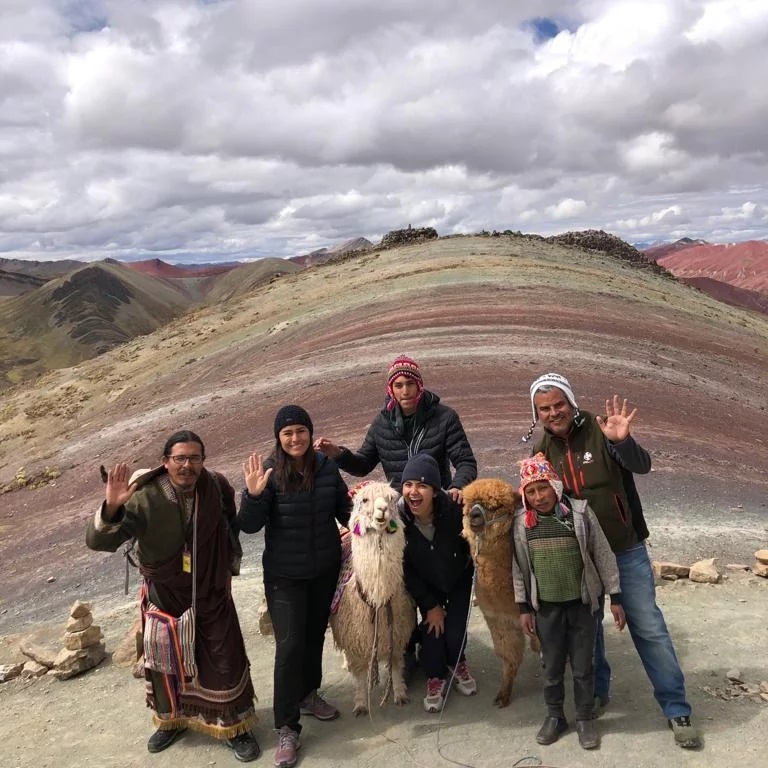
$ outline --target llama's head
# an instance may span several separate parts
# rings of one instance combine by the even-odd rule
[[[364,536],[369,533],[391,535],[402,529],[402,525],[397,505],[399,494],[395,489],[383,482],[365,482],[353,490],[353,507],[350,519],[349,528],[354,536]]]
[[[482,537],[484,549],[503,538],[509,538],[514,512],[521,502],[520,494],[508,483],[500,479],[491,478],[475,480],[463,489],[463,534],[473,549],[479,537]]]

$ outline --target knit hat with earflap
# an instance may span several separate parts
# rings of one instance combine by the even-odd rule
[[[441,476],[439,467],[436,460],[429,454],[425,453],[418,453],[409,459],[404,468],[401,478],[401,484],[410,481],[421,482],[431,486],[438,492],[441,487]]]
[[[399,355],[393,362],[389,368],[387,374],[387,383],[386,390],[389,397],[387,404],[387,410],[394,410],[396,403],[392,387],[393,383],[398,377],[403,376],[416,382],[418,389],[418,398],[419,400],[424,390],[423,379],[418,364],[411,358],[404,355]]]
[[[306,426],[312,436],[313,430],[313,423],[307,411],[299,405],[287,405],[280,408],[275,418],[274,425],[274,432],[276,439],[279,435],[280,431],[284,428],[290,426],[299,425]]]
[[[539,522],[536,512],[528,506],[525,494],[525,488],[532,483],[540,481],[548,482],[556,493],[558,504],[561,500],[563,493],[563,483],[555,470],[543,453],[539,452],[532,457],[527,458],[519,462],[521,482],[519,489],[525,510],[525,527],[532,528]]]
[[[575,412],[575,416],[578,416],[579,409],[571,386],[567,379],[562,375],[555,373],[547,373],[537,378],[530,386],[530,397],[532,413],[532,422],[527,433],[521,440],[526,443],[531,437],[536,424],[538,420],[538,413],[534,401],[534,397],[541,388],[546,387],[556,387],[562,391]]]

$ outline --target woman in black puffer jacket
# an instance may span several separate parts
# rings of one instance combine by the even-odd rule
[[[261,455],[252,454],[244,465],[245,485],[237,519],[242,532],[254,533],[265,527],[265,545],[263,559],[265,591],[275,635],[274,706],[275,728],[280,732],[275,764],[293,765],[299,745],[300,714],[312,715],[321,720],[335,719],[340,712],[318,695],[322,674],[322,652],[330,608],[339,573],[341,558],[340,535],[337,522],[348,525],[351,507],[348,490],[335,463],[324,454],[314,451],[312,444],[313,425],[308,413],[301,406],[289,405],[279,409],[274,426],[276,442],[274,453],[264,462]]]

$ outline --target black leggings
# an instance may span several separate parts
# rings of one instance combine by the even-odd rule
[[[464,660],[464,645],[472,582],[472,578],[463,578],[450,593],[444,595],[441,604],[446,611],[443,634],[436,638],[434,632],[429,632],[422,615],[422,622],[419,626],[421,647],[419,659],[428,678],[448,678],[447,666],[456,666],[458,662]]]
[[[274,722],[276,730],[286,725],[300,733],[300,703],[307,694],[320,687],[322,676],[322,654],[330,607],[339,573],[335,570],[312,579],[302,580],[265,577],[265,591],[276,643],[274,673]]]

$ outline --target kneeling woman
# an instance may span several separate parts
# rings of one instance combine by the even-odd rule
[[[406,540],[404,567],[405,584],[421,613],[419,659],[428,678],[424,707],[427,712],[440,712],[444,705],[450,675],[458,689],[464,695],[476,694],[476,683],[469,671],[464,654],[467,622],[472,585],[473,567],[468,544],[462,536],[462,509],[442,488],[438,464],[431,455],[423,453],[414,456],[407,462],[402,475],[402,486]]]
[[[274,717],[279,741],[274,763],[281,768],[289,768],[295,764],[299,747],[300,715],[311,715],[320,720],[334,720],[340,712],[318,695],[322,674],[322,652],[331,603],[339,574],[341,558],[340,534],[336,522],[348,525],[351,507],[348,490],[335,463],[312,447],[313,424],[307,411],[295,404],[279,409],[274,422],[275,450],[264,462],[261,455],[252,454],[244,465],[245,485],[237,518],[242,532],[253,533],[265,527],[263,562],[265,591],[276,643],[274,675]]]

